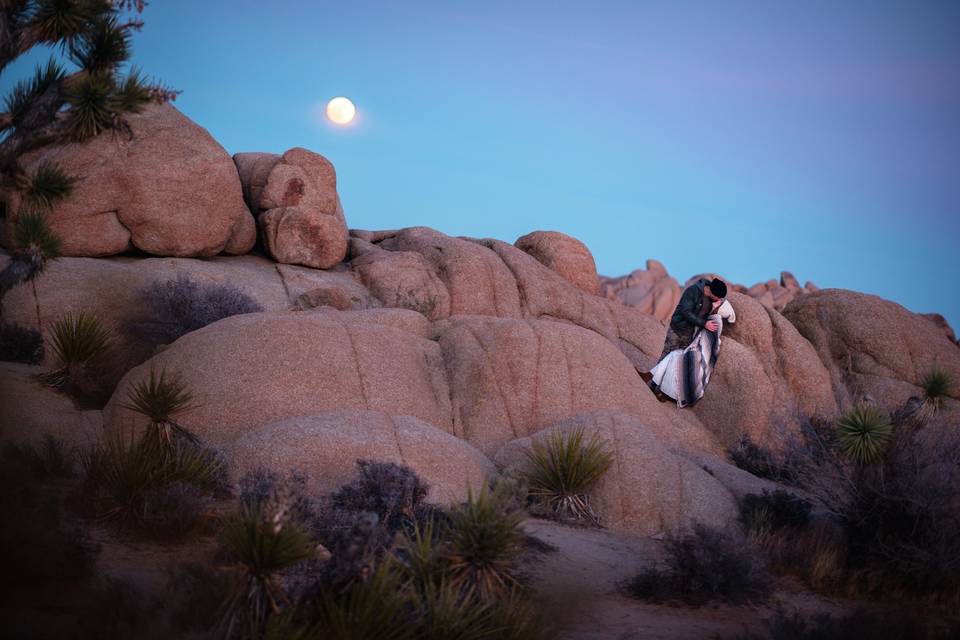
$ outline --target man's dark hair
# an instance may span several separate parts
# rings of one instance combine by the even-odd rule
[[[716,296],[721,298],[725,298],[727,294],[727,287],[725,283],[718,278],[714,278],[713,280],[707,283],[712,293]]]

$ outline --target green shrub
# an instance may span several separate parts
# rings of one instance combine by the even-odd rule
[[[178,534],[186,534],[190,529],[185,521],[188,514],[200,514],[203,505],[189,502],[187,493],[180,489],[180,499],[173,497],[171,486],[176,484],[189,485],[199,490],[201,496],[211,495],[225,487],[226,469],[222,458],[214,451],[185,443],[176,443],[160,456],[154,443],[146,439],[130,442],[119,436],[110,436],[99,447],[88,452],[83,460],[86,473],[85,490],[94,502],[100,517],[117,521],[121,526],[131,524],[146,530],[150,524],[160,524],[165,533],[170,530],[162,524],[167,521],[179,522]],[[161,516],[160,511],[164,505],[174,508],[173,512]]]
[[[237,513],[225,520],[220,536],[221,544],[227,557],[238,566],[236,581],[220,612],[217,633],[222,637],[260,638],[265,630],[268,619],[291,604],[278,574],[314,557],[316,544],[305,529],[290,517],[285,504],[265,502],[241,503]]]
[[[836,426],[837,434],[837,440],[840,451],[858,464],[867,464],[877,461],[882,455],[892,435],[892,425],[888,417],[875,406],[868,404],[861,404],[846,412],[838,421]]]
[[[691,535],[667,539],[665,547],[667,558],[665,570],[650,566],[628,583],[627,590],[632,596],[655,602],[667,602],[680,601],[692,604],[699,604],[712,600],[723,600],[736,603],[765,598],[769,591],[770,581],[762,560],[752,548],[720,532],[697,524]]]
[[[954,380],[950,372],[938,366],[934,366],[921,378],[920,385],[924,391],[921,419],[927,420],[936,415],[941,408],[944,401],[952,391],[954,384]]]
[[[69,394],[79,401],[101,408],[108,399],[119,375],[114,366],[110,334],[101,322],[92,314],[85,312],[67,314],[54,322],[50,331],[51,347],[58,363],[54,370],[40,375],[40,379],[46,384]]]
[[[0,360],[28,364],[38,364],[44,359],[44,345],[42,336],[39,331],[27,328],[8,322],[0,321]]]
[[[807,501],[781,489],[778,489],[771,493],[767,490],[763,490],[762,494],[747,494],[740,500],[740,518],[747,532],[766,533],[775,531],[785,528],[801,528],[807,525],[812,505]]]
[[[469,493],[467,502],[453,509],[450,513],[449,545],[447,549],[448,572],[454,585],[476,589],[478,595],[485,599],[495,599],[517,584],[516,577],[515,559],[521,548],[524,536],[518,525],[522,520],[522,513],[518,511],[505,511],[504,498],[497,490],[483,487],[479,494]]]
[[[728,453],[736,466],[756,476],[780,482],[791,483],[795,480],[789,466],[780,461],[770,450],[755,443],[744,433],[739,440],[736,446],[729,449]]]
[[[613,463],[614,456],[596,435],[588,443],[584,444],[584,428],[578,427],[566,435],[561,430],[555,430],[547,435],[543,443],[535,440],[527,456],[532,468],[527,477],[531,496],[536,500],[547,505],[555,513],[561,516],[568,515],[577,519],[589,518],[595,522],[599,520],[593,512],[584,493],[590,486],[602,477]]]
[[[121,403],[121,406],[147,417],[149,421],[145,438],[168,447],[173,445],[177,439],[184,439],[193,443],[198,443],[197,437],[177,422],[179,417],[195,408],[192,393],[178,373],[169,374],[163,369],[158,374],[152,366],[148,378],[139,380],[128,389],[126,402]]]

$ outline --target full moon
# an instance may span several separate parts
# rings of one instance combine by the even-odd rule
[[[334,123],[343,125],[349,123],[353,120],[356,113],[356,109],[353,103],[347,97],[335,97],[328,102],[326,106],[326,115]]]

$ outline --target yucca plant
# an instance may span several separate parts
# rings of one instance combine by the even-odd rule
[[[147,417],[149,421],[145,437],[154,442],[168,446],[172,445],[176,439],[181,438],[197,444],[200,440],[187,429],[178,423],[177,418],[195,408],[193,395],[188,386],[183,380],[179,373],[169,373],[164,369],[158,373],[152,366],[148,378],[139,380],[130,386],[127,393],[127,400],[121,406]]]
[[[596,434],[586,444],[584,427],[577,427],[566,434],[558,429],[554,430],[541,441],[534,440],[532,448],[525,453],[533,469],[526,474],[532,498],[550,507],[554,513],[579,519],[588,519],[599,524],[599,517],[592,511],[585,491],[607,472],[614,460],[614,456]]]
[[[521,547],[523,535],[519,527],[523,512],[505,510],[503,496],[496,488],[492,489],[484,486],[478,494],[469,491],[467,502],[450,511],[450,529],[447,535],[448,543],[446,554],[448,565],[447,571],[454,584],[462,588],[475,588],[479,596],[485,599],[494,599],[500,596],[509,588],[517,585],[514,561]]]
[[[223,487],[226,472],[223,460],[212,450],[182,444],[172,447],[163,458],[157,456],[154,446],[150,442],[120,433],[108,436],[100,446],[87,452],[82,458],[85,475],[85,490],[95,501],[100,518],[117,522],[122,526],[130,524],[143,525],[147,497],[150,493],[176,483],[191,485],[209,494]]]
[[[393,557],[388,554],[365,580],[352,583],[347,589],[338,593],[327,591],[320,596],[317,605],[319,621],[314,630],[319,638],[335,638],[339,640],[411,640],[417,637],[415,620],[412,615],[410,593],[404,586],[400,572]]]
[[[234,587],[221,609],[216,630],[218,636],[225,638],[261,638],[269,618],[279,614],[291,604],[278,574],[314,556],[317,546],[303,526],[290,516],[288,505],[272,501],[242,502],[238,511],[224,522],[220,538],[223,549],[236,564],[238,572]]]
[[[944,401],[952,391],[954,384],[954,379],[950,372],[937,365],[928,370],[919,383],[924,393],[918,417],[922,422],[933,418],[941,409]]]
[[[446,569],[447,563],[444,553],[445,544],[438,536],[437,526],[433,518],[429,518],[422,525],[415,522],[411,532],[405,532],[399,535],[397,542],[397,548],[398,554],[403,561],[399,566],[404,577],[417,589],[428,583],[435,583],[442,579]]]
[[[497,620],[494,613],[494,604],[477,596],[473,587],[464,589],[445,577],[438,581],[426,583],[418,594],[416,609],[418,620],[416,638],[424,640],[472,640],[499,639],[506,628],[504,621]]]
[[[873,463],[880,458],[892,436],[892,425],[890,419],[879,409],[875,406],[870,404],[860,404],[846,412],[838,421],[836,425],[837,442],[841,452],[856,463],[861,465]]]
[[[109,332],[95,315],[83,311],[78,313],[68,313],[53,323],[50,330],[51,346],[58,363],[57,367],[52,371],[41,375],[41,378],[47,385],[62,389],[69,381],[71,375],[83,375],[82,370],[85,365],[106,354],[111,345],[111,340]]]

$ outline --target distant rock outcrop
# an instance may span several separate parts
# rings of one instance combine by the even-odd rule
[[[79,178],[70,197],[57,204],[49,216],[50,227],[63,239],[63,254],[70,256],[108,256],[136,249],[155,256],[211,256],[221,253],[242,254],[250,251],[256,240],[255,223],[243,200],[239,176],[230,156],[205,130],[168,104],[151,104],[140,113],[126,115],[132,134],[103,134],[89,141],[41,148],[21,157],[21,163],[28,172],[45,161],[55,161],[66,173]],[[8,194],[7,234],[10,238],[20,202],[15,193]]]
[[[347,251],[348,233],[342,206],[336,188],[336,172],[331,162],[319,154],[297,147],[287,151],[282,155],[262,153],[238,153],[233,157],[243,185],[243,192],[251,209],[258,217],[266,249],[278,263],[297,264],[320,269],[327,269],[342,261]]]

